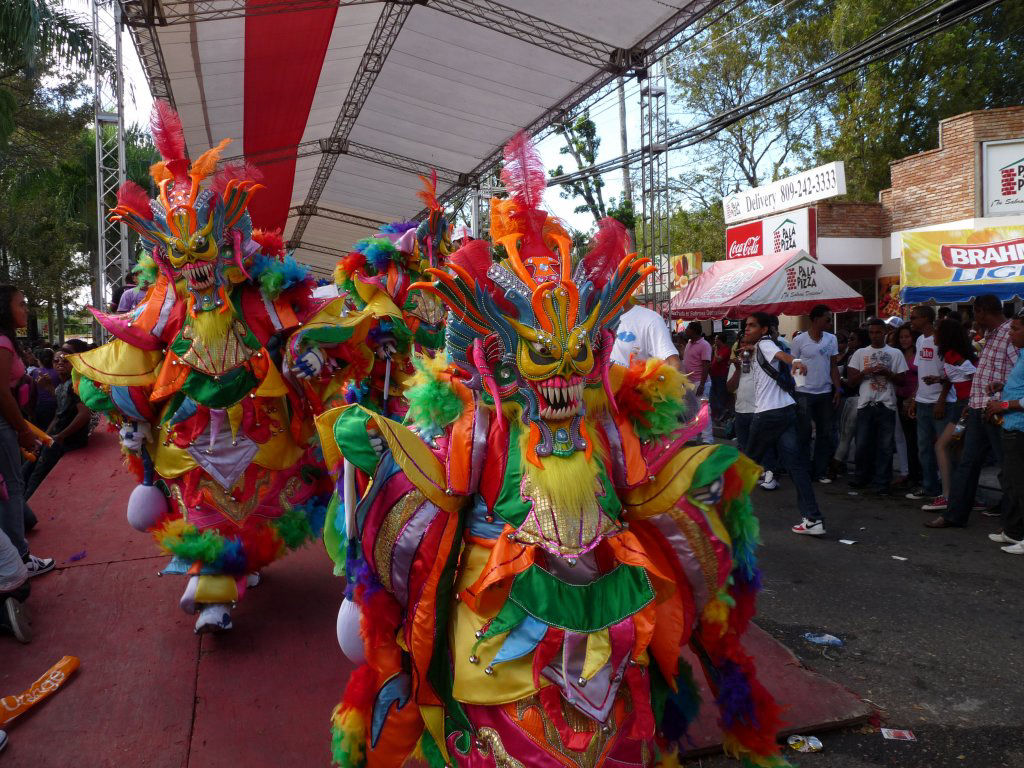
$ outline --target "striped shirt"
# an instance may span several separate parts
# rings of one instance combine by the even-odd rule
[[[969,408],[983,409],[990,398],[987,390],[991,383],[1005,383],[1018,358],[1019,351],[1011,343],[1009,339],[1010,321],[1006,321],[987,335],[979,359],[976,372],[973,379],[968,406]]]

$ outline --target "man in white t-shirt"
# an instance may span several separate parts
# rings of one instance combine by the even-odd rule
[[[679,356],[666,323],[660,314],[640,305],[636,305],[621,315],[616,332],[616,338],[611,355],[611,362],[628,366],[632,357],[641,360],[656,358],[664,360],[675,367],[679,368]]]
[[[832,315],[827,306],[818,304],[809,312],[810,328],[793,339],[790,353],[806,365],[808,373],[803,384],[797,386],[795,399],[798,407],[797,435],[811,468],[812,479],[825,483],[831,482],[827,476],[829,461],[835,450],[833,443],[833,423],[835,410],[839,403],[838,344],[836,337],[825,329],[832,325]],[[812,423],[814,427],[813,453],[811,447]]]
[[[800,447],[796,432],[796,405],[794,399],[786,390],[791,383],[782,372],[782,363],[791,366],[794,371],[806,373],[806,366],[782,350],[770,336],[771,316],[764,313],[756,313],[746,319],[744,341],[754,347],[751,369],[754,380],[754,413],[748,445],[748,454],[754,461],[761,463],[771,447],[775,447],[781,464],[785,467],[795,486],[802,521],[791,529],[794,533],[817,536],[825,533],[821,512],[817,504],[807,463]]]
[[[942,493],[935,447],[937,440],[951,419],[952,411],[947,406],[947,402],[955,402],[955,395],[951,387],[946,401],[940,401],[942,386],[941,381],[944,377],[944,366],[934,339],[935,308],[928,305],[918,305],[911,311],[910,322],[913,330],[920,334],[916,342],[915,364],[917,368],[917,388],[910,414],[916,419],[918,453],[922,474],[922,487],[905,494],[908,499],[933,499]]]
[[[871,345],[857,350],[850,359],[847,370],[847,376],[851,383],[859,386],[856,439],[855,478],[849,482],[852,488],[870,487],[876,494],[886,495],[890,493],[897,407],[895,388],[901,384],[908,368],[903,352],[885,344],[885,338],[888,328],[882,319],[876,318],[869,321],[867,329]]]

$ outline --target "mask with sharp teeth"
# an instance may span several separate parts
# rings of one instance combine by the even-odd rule
[[[147,193],[132,182],[126,182],[118,192],[118,205],[112,210],[111,219],[122,222],[139,234],[164,276],[173,283],[183,282],[188,294],[192,311],[207,311],[225,307],[229,285],[247,278],[246,263],[260,247],[253,240],[254,233],[247,208],[253,194],[263,186],[256,182],[257,171],[248,166],[228,165],[217,172],[209,186],[203,189],[203,182],[215,172],[220,154],[231,140],[225,140],[189,165],[180,120],[167,103],[157,102],[151,122],[155,144],[163,159],[151,167],[151,175],[159,190],[157,199],[150,201]]]
[[[628,252],[628,240],[623,225],[612,219],[602,220],[592,249],[574,264],[570,239],[559,222],[539,207],[546,181],[538,153],[523,133],[506,146],[502,181],[512,197],[491,202],[490,235],[505,251],[495,262],[488,241],[474,240],[450,256],[448,269],[427,269],[434,282],[415,285],[438,296],[450,308],[446,344],[449,359],[466,373],[470,386],[483,390],[498,404],[498,421],[503,420],[501,404],[518,403],[537,456],[564,455],[587,449],[584,397],[586,388],[603,388],[607,395],[613,325],[639,283],[653,270],[648,261]]]

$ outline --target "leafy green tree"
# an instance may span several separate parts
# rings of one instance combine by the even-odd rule
[[[894,58],[843,77],[826,101],[827,119],[822,120],[819,148],[813,161],[845,160],[849,195],[860,200],[875,200],[879,191],[890,186],[889,162],[937,146],[939,121],[968,111],[1021,104],[1024,79],[1024,3],[1001,3],[988,8],[967,21],[905,49]],[[838,50],[846,49],[918,6],[917,0],[837,0],[832,14],[822,19],[829,47]]]

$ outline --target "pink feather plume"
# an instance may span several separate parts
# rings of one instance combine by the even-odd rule
[[[512,138],[504,148],[504,166],[501,172],[501,179],[509,194],[529,209],[536,209],[540,207],[546,185],[545,170],[538,152],[531,139],[525,132],[521,131]]]
[[[123,183],[118,190],[117,195],[118,205],[131,209],[135,213],[142,218],[149,220],[153,220],[153,214],[150,207],[150,198],[146,191],[139,185],[132,181],[128,180]]]
[[[598,231],[595,237],[593,246],[584,257],[584,266],[587,274],[598,289],[603,288],[618,265],[627,253],[629,243],[627,231],[622,223],[610,217],[605,217],[598,224]]]
[[[180,117],[167,101],[161,100],[155,100],[150,118],[150,127],[154,144],[165,161],[185,160],[187,156],[182,123]]]
[[[217,172],[211,186],[214,191],[222,198],[229,182],[233,180],[246,180],[258,182],[262,180],[263,175],[256,165],[250,162],[235,161],[224,164]]]

